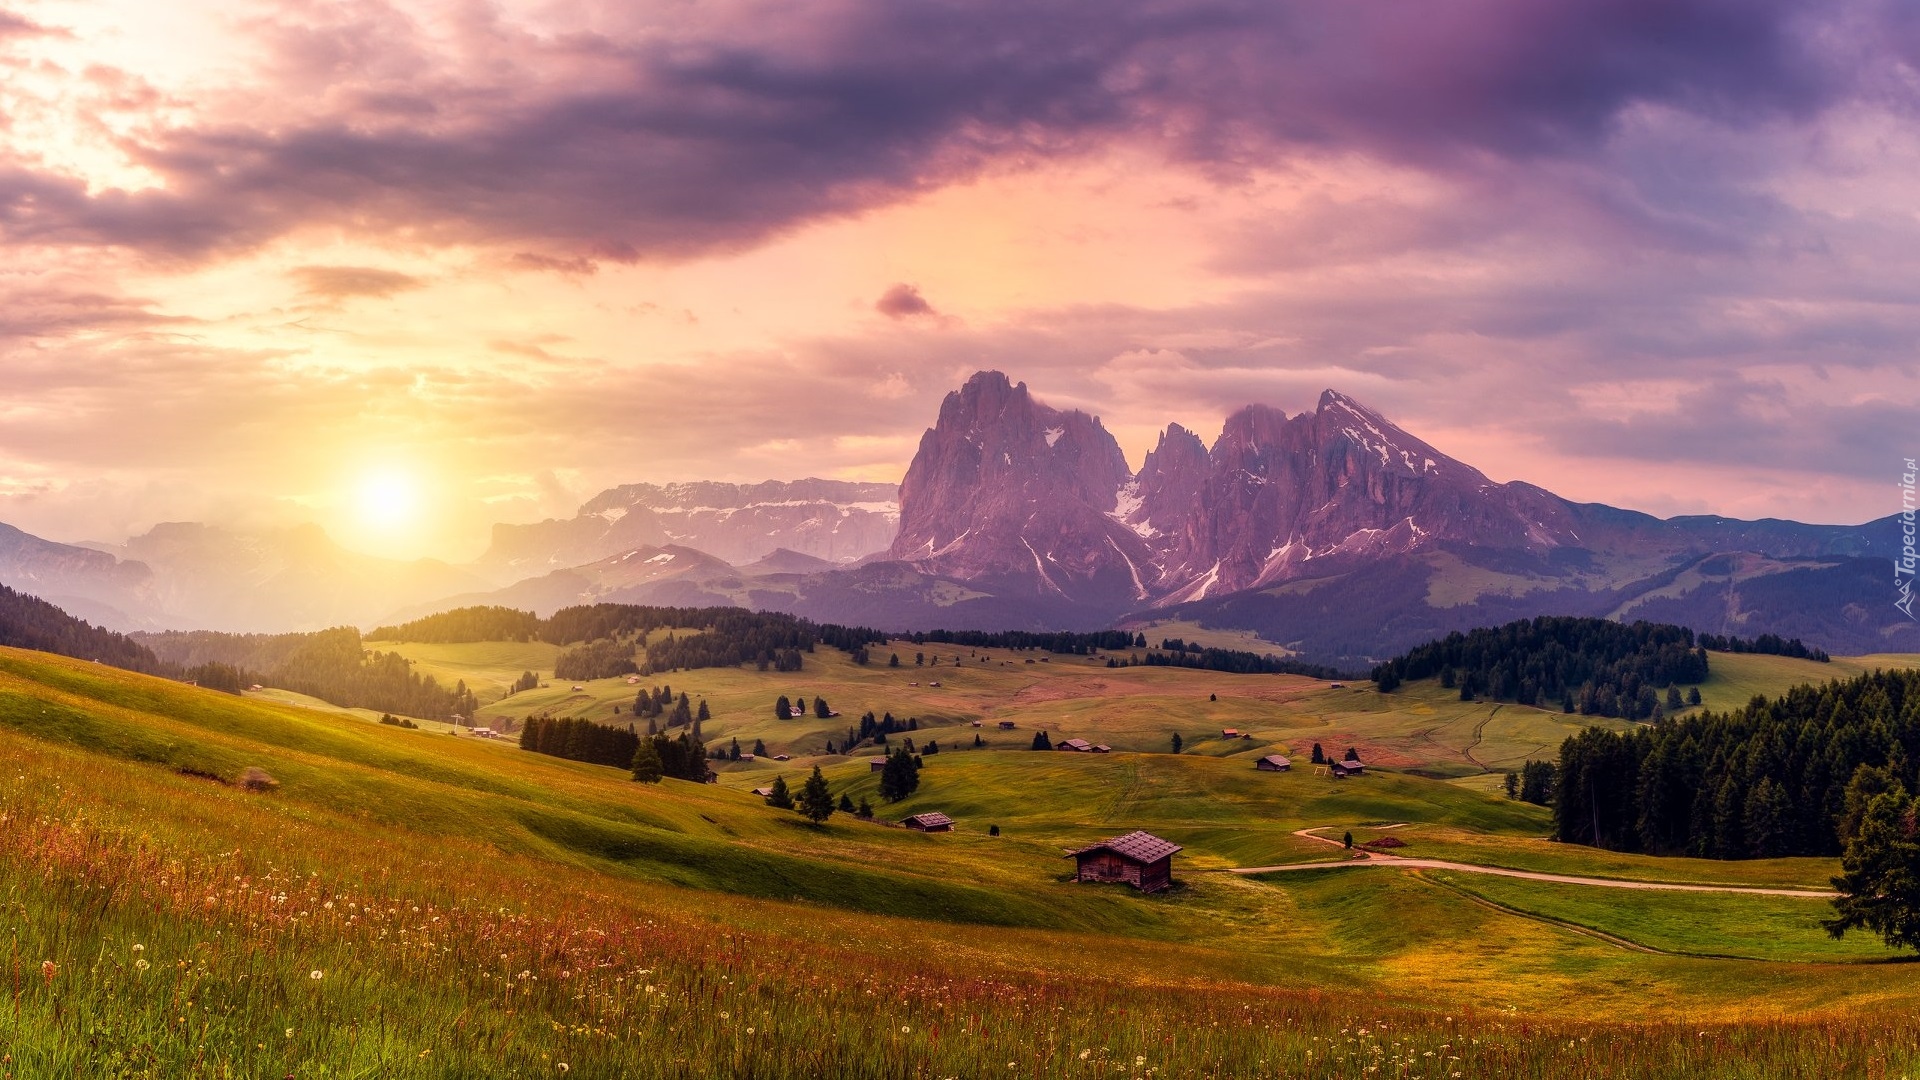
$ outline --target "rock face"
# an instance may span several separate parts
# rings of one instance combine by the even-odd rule
[[[809,479],[746,484],[709,482],[625,485],[604,491],[583,505],[573,519],[552,519],[529,525],[495,525],[490,548],[474,568],[502,582],[582,565],[644,547],[683,544],[734,564],[750,563],[783,548],[833,563],[847,563],[889,548],[898,522],[897,488],[892,485]]]
[[[1168,426],[1136,475],[1097,418],[1049,407],[998,372],[981,372],[944,400],[936,425],[925,433],[901,490],[901,528],[889,554],[920,573],[980,588],[1003,604],[1023,597],[1060,621],[1176,607],[1219,625],[1248,625],[1325,655],[1354,656],[1397,637],[1368,630],[1369,613],[1419,634],[1540,613],[1589,613],[1631,617],[1645,604],[1682,612],[1700,629],[1752,635],[1778,626],[1818,626],[1830,641],[1881,649],[1920,638],[1865,606],[1867,563],[1891,554],[1893,532],[1885,521],[1854,527],[1702,517],[1661,518],[1596,504],[1575,504],[1525,482],[1498,483],[1418,439],[1352,398],[1328,389],[1312,411],[1294,415],[1256,404],[1232,414],[1211,449],[1183,426]],[[1829,581],[1849,598],[1822,615],[1806,604]],[[1311,640],[1312,627],[1342,625],[1338,647]],[[1732,563],[1752,569],[1716,575],[1721,555]],[[1764,607],[1741,607],[1753,597],[1769,597]]]
[[[981,372],[944,400],[936,426],[926,432],[901,488],[901,520],[890,555],[924,573],[1015,589],[1077,603],[1122,603],[1147,600],[1149,552],[1141,536],[1115,516],[1120,491],[1131,479],[1123,453],[1097,419],[1079,411],[1059,411],[1033,400],[1024,383],[1014,385],[1000,372]]]

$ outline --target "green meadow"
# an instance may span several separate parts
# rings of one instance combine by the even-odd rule
[[[1549,843],[1547,812],[1445,779],[1486,775],[1573,730],[1577,717],[1457,701],[1426,686],[1389,696],[1297,678],[1106,666],[1095,659],[944,648],[936,668],[895,644],[865,668],[823,648],[797,673],[707,669],[649,678],[709,702],[708,744],[761,739],[792,762],[727,763],[718,784],[634,784],[623,771],[527,754],[508,741],[380,725],[367,716],[263,691],[244,699],[42,654],[0,649],[0,885],[13,960],[0,1032],[13,1076],[1289,1076],[1326,1077],[1899,1076],[1920,1066],[1913,969],[1870,938],[1827,939],[1820,899],[1633,891],[1377,867],[1237,876],[1226,869],[1338,859],[1344,853],[1296,831],[1400,836],[1408,854],[1618,879],[1819,886],[1837,867],[1822,859],[1737,863],[1633,858]],[[1072,882],[1067,848],[1139,827],[1181,843],[1174,890],[1160,896]],[[866,757],[819,753],[866,709],[917,718],[916,745],[938,739],[911,799],[883,805]],[[545,713],[623,722],[636,688],[622,680],[548,684],[485,706],[483,721]],[[543,646],[373,644],[412,655],[421,669],[498,693]],[[838,814],[818,828],[749,794],[779,773],[795,784],[817,763],[836,792],[880,806],[880,823]],[[1352,744],[1379,768],[1338,782],[1306,764],[1314,740],[1336,754]],[[775,720],[771,702],[779,694],[826,697],[838,719]],[[1113,744],[1108,756],[1026,750],[1034,730]],[[924,808],[956,817],[955,833],[926,836],[885,823]],[[1769,658],[1737,657],[1728,682],[1763,683]],[[1291,773],[1256,772],[1252,761],[1274,751],[1295,757]],[[278,786],[251,792],[237,783],[248,768],[266,770]]]

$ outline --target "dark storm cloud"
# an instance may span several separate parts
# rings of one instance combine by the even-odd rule
[[[538,36],[489,17],[472,20],[489,62],[440,49],[394,9],[367,6],[272,36],[267,92],[296,103],[287,116],[213,111],[194,124],[127,138],[127,151],[168,183],[140,194],[99,190],[20,166],[0,175],[0,228],[15,241],[123,245],[188,257],[257,243],[314,221],[408,230],[418,238],[510,243],[528,265],[573,270],[584,261],[672,258],[747,245],[806,220],[865,209],[972,174],[988,162],[1036,157],[1115,139],[1152,141],[1174,156],[1230,170],[1304,148],[1349,151],[1454,170],[1595,153],[1630,109],[1653,105],[1735,127],[1814,115],[1886,73],[1912,29],[1887,7],[1764,0],[1438,0],[1424,4],[1191,2],[1126,5],[1015,2],[897,4],[870,0],[824,9],[809,5],[735,9],[723,16],[690,13],[680,25]],[[1907,93],[1890,77],[1872,86],[1879,95]]]

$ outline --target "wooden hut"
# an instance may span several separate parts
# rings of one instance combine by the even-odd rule
[[[1171,858],[1182,847],[1143,831],[1136,831],[1123,836],[1112,838],[1067,854],[1077,862],[1076,880],[1082,882],[1125,882],[1145,892],[1158,892],[1172,885]]]
[[[1075,738],[1060,741],[1053,746],[1056,751],[1067,751],[1087,753],[1093,750],[1092,744],[1083,739]]]
[[[1365,767],[1363,762],[1356,760],[1346,760],[1342,761],[1329,761],[1329,770],[1334,777],[1339,778],[1356,775],[1363,775]]]
[[[997,723],[1000,730],[1014,730],[1016,727],[1016,722],[1008,720],[1004,720]]]
[[[952,832],[954,821],[944,813],[930,811],[914,814],[902,820],[901,824],[910,829],[923,832]]]
[[[884,757],[869,758],[870,772],[880,772],[884,771],[888,759]]]
[[[1275,754],[1264,756],[1256,761],[1256,770],[1281,772],[1290,770],[1291,764],[1289,759],[1282,755]]]

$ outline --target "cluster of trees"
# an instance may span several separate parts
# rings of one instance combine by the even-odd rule
[[[1743,708],[1725,713],[1704,713],[1625,733],[1588,729],[1564,742],[1552,790],[1559,839],[1618,850],[1724,858],[1839,855],[1857,828],[1864,803],[1897,784],[1909,791],[1920,789],[1920,670],[1870,673],[1848,681],[1798,687],[1775,699],[1756,698]]]
[[[507,688],[506,697],[517,693],[538,688],[541,683],[538,676],[534,671],[526,671]]]
[[[1319,765],[1330,764],[1332,759],[1328,758],[1321,744],[1317,742],[1312,744],[1310,760],[1312,764]],[[1355,747],[1350,746],[1345,749],[1342,761],[1357,761],[1361,760]]]
[[[524,722],[519,739],[520,749],[557,757],[620,768],[630,768],[642,738],[630,728],[613,727],[582,718],[529,716]]]
[[[970,648],[1001,648],[1019,651],[1038,650],[1059,654],[1084,655],[1097,650],[1121,650],[1131,648],[1145,648],[1147,644],[1144,635],[1120,630],[1086,632],[978,631],[935,630],[914,633],[906,637],[916,645],[933,644],[953,645]]]
[[[632,643],[609,638],[595,641],[563,651],[555,660],[554,678],[564,680],[587,680],[616,677],[636,673],[639,669],[634,658],[635,649]]]
[[[96,627],[39,598],[0,585],[0,645],[48,652],[86,660],[94,660],[120,668],[155,674],[173,674],[168,665],[147,646],[122,634]]]
[[[389,713],[383,713],[378,722],[383,725],[400,727],[406,729],[417,729],[418,725],[413,720],[403,717],[397,717]]]
[[[779,695],[774,706],[775,719],[784,720],[792,719],[796,710],[804,714],[809,710],[808,699],[803,695],[791,700],[785,695]],[[814,717],[821,719],[827,719],[835,715],[823,698],[816,696],[812,700],[810,709]]]
[[[668,684],[638,691],[633,706],[635,716],[648,720],[648,734],[654,734],[662,727],[669,729],[701,723],[711,718],[711,712],[704,699],[699,702],[697,711],[685,691],[675,697]]]
[[[1438,677],[1443,687],[1458,688],[1462,701],[1484,697],[1530,705],[1557,701],[1565,712],[1633,719],[1651,718],[1661,711],[1660,689],[1704,681],[1708,671],[1706,650],[1697,647],[1691,630],[1682,627],[1642,622],[1623,624],[1597,618],[1545,616],[1446,636],[1377,666],[1370,676],[1382,692],[1391,692],[1408,680]]]
[[[1138,666],[1162,666],[1192,668],[1240,674],[1293,674],[1319,679],[1339,679],[1351,677],[1335,668],[1266,654],[1182,644],[1182,649],[1129,655],[1124,657],[1109,657],[1107,666],[1111,668]]]
[[[481,641],[505,641],[524,642],[538,639],[542,621],[532,613],[502,606],[473,606],[435,614],[397,625],[381,626],[369,632],[368,640],[431,643],[459,643]]]
[[[1504,779],[1504,786],[1507,797],[1543,806],[1553,806],[1557,769],[1553,763],[1542,761],[1526,761],[1521,770],[1508,772]]]
[[[692,732],[684,731],[672,737],[662,733],[641,737],[632,758],[631,769],[633,779],[640,782],[656,783],[667,777],[706,783],[710,771],[706,763],[707,755],[704,745]]]
[[[784,777],[777,777],[771,786],[766,802],[774,808],[796,810],[818,826],[835,812],[836,807],[828,786],[819,767],[815,765],[809,778],[803,785],[797,800],[790,791]],[[850,800],[843,794],[840,809],[853,810]],[[867,807],[864,817],[871,817],[871,808]]]
[[[1763,634],[1751,639],[1702,633],[1698,637],[1698,645],[1711,651],[1775,655],[1812,660],[1818,662],[1830,662],[1830,655],[1822,649],[1806,646],[1799,638],[1785,639],[1776,634]]]
[[[350,626],[308,633],[274,634],[233,634],[205,631],[140,634],[140,641],[178,671],[201,671],[223,688],[237,692],[252,683],[268,684],[316,697],[344,707],[371,709],[437,720],[472,716],[479,703],[461,680],[452,687],[442,686],[434,677],[413,671],[412,662],[397,654],[365,650],[359,631]]]

